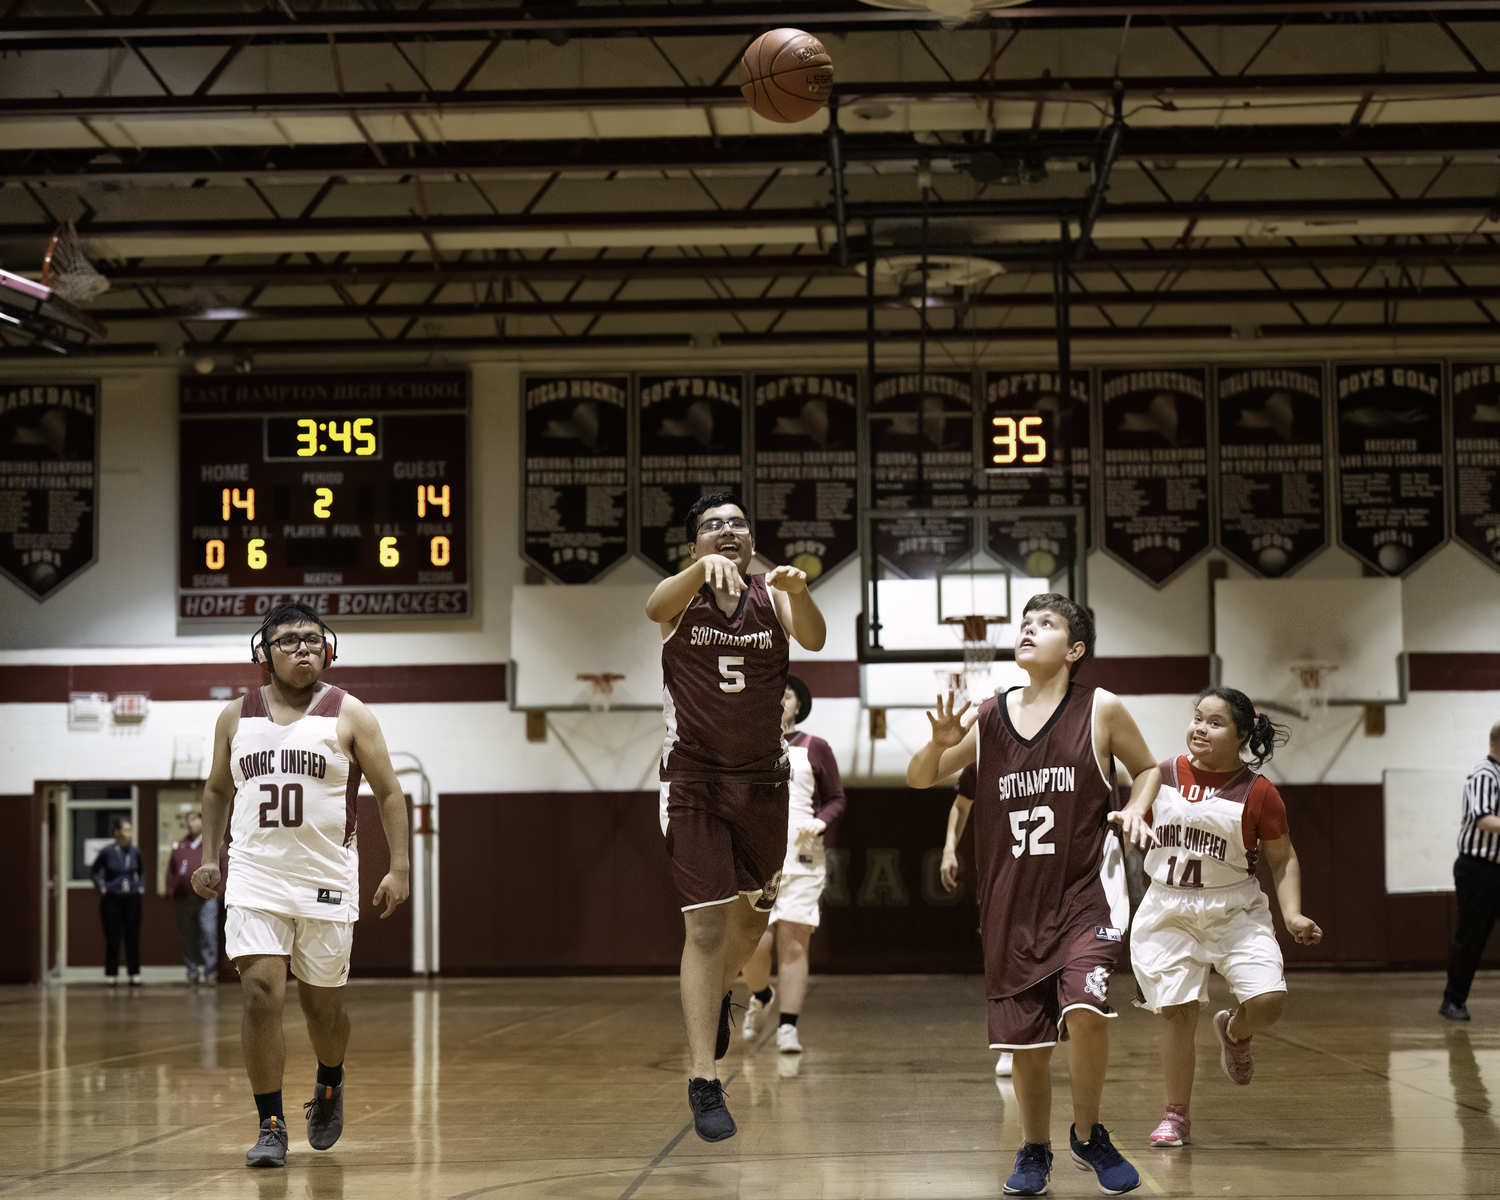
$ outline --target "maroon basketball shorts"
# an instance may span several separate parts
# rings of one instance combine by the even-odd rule
[[[988,1000],[988,1030],[991,1049],[1012,1050],[1052,1046],[1066,1036],[1064,1021],[1068,1010],[1084,1007],[1109,1018],[1117,1015],[1108,1003],[1108,982],[1116,960],[1118,944],[1111,941],[1075,944],[1073,958],[1060,970],[1017,993],[1003,998]]]
[[[673,781],[661,783],[661,819],[674,883],[683,911],[725,903],[743,894],[758,910],[769,912],[775,903],[786,853],[789,792],[788,783],[746,783],[734,781],[692,782]]]

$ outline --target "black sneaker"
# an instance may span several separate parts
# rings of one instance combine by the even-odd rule
[[[307,1139],[312,1148],[325,1151],[336,1143],[342,1132],[343,1116],[342,1112],[343,1086],[316,1085],[314,1098],[303,1106],[307,1125]]]
[[[709,1142],[718,1142],[733,1136],[738,1132],[735,1123],[725,1104],[722,1083],[718,1080],[696,1078],[689,1080],[688,1089],[689,1103],[694,1115],[694,1129],[700,1139]]]
[[[257,1143],[246,1152],[247,1167],[284,1167],[288,1145],[288,1135],[283,1118],[272,1116],[262,1121],[260,1125],[260,1133]]]
[[[725,1058],[730,1044],[732,990],[726,994],[721,1005],[715,1048],[715,1061]]]
[[[1442,1002],[1439,1011],[1440,1016],[1450,1021],[1459,1022],[1468,1022],[1470,1018],[1465,1004],[1456,1003],[1445,997]]]

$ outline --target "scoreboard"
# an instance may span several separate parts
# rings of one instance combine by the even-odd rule
[[[468,375],[463,372],[274,375],[250,377],[187,376],[180,381],[179,620],[248,623],[284,602],[304,602],[331,620],[465,617],[471,610],[468,522]]]

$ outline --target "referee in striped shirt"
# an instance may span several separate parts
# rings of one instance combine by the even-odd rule
[[[1466,782],[1463,797],[1463,815],[1454,870],[1459,920],[1451,947],[1448,980],[1439,1014],[1451,1021],[1469,1021],[1466,999],[1482,954],[1496,920],[1500,918],[1500,722],[1490,729],[1489,755],[1471,773]]]

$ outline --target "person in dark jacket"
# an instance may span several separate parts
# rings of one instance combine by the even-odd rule
[[[141,986],[139,939],[143,885],[143,867],[139,851],[132,843],[133,828],[130,821],[121,819],[113,823],[114,844],[106,847],[96,856],[91,868],[93,881],[101,896],[100,909],[106,944],[105,963],[106,983],[113,988],[117,984],[120,943],[124,939],[130,987]]]

